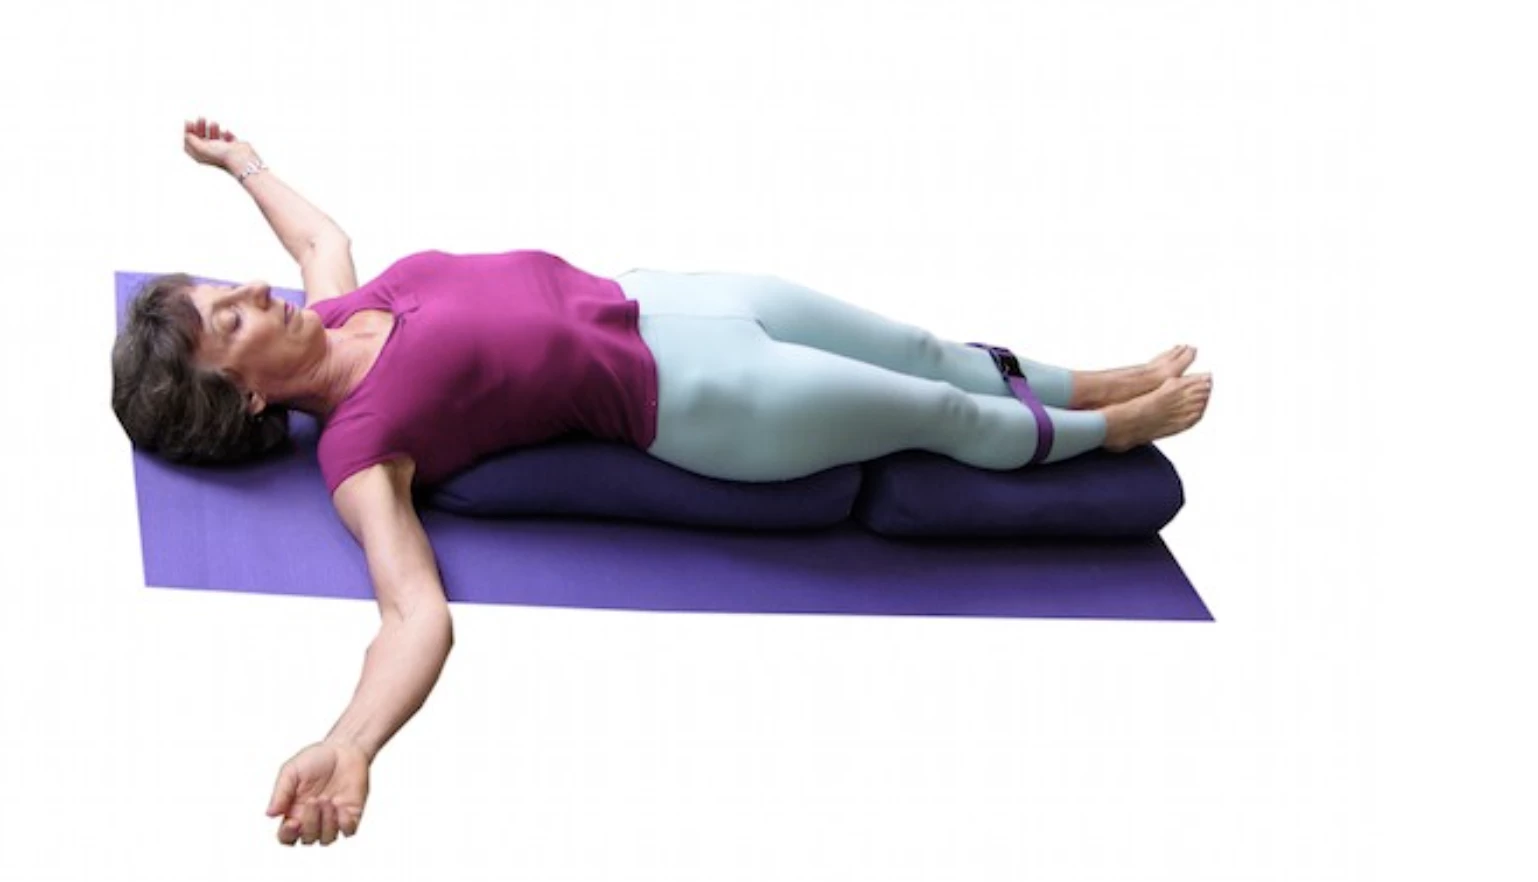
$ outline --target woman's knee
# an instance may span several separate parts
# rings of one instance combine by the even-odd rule
[[[981,414],[979,406],[969,393],[947,383],[937,381],[921,396],[915,416],[912,441],[914,445],[929,448],[935,445],[948,445],[975,434],[980,424]]]
[[[906,333],[906,343],[915,364],[922,365],[926,376],[937,378],[946,376],[944,360],[947,356],[945,342],[935,334],[921,327],[910,325],[903,325]]]

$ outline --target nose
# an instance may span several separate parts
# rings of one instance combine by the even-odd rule
[[[243,286],[258,306],[264,309],[271,305],[271,287],[262,280],[254,280]]]

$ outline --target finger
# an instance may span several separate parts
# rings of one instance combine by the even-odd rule
[[[323,800],[321,804],[321,828],[320,843],[324,846],[329,846],[337,839],[338,831],[338,816],[336,806],[329,800]]]
[[[305,805],[302,815],[302,840],[304,844],[311,845],[318,839],[320,831],[320,807],[312,800]]]
[[[216,122],[211,124],[209,131],[210,131],[210,137],[216,140],[221,137],[219,124]]]
[[[267,816],[272,817],[289,812],[297,784],[297,775],[294,771],[292,766],[285,764],[280,770],[267,811]]]
[[[206,134],[206,119],[200,116],[197,120],[195,132],[201,137]]]
[[[298,839],[301,831],[300,821],[296,818],[285,818],[280,825],[278,837],[280,843],[287,846],[293,846]]]
[[[233,142],[236,138],[233,132],[227,131],[224,134],[225,140]]]
[[[339,827],[342,834],[347,837],[355,835],[361,822],[361,809],[350,806],[339,807]]]

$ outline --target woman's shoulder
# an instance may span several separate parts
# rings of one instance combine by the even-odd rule
[[[341,483],[361,470],[398,458],[411,459],[409,452],[392,442],[390,428],[374,409],[356,406],[353,402],[345,401],[322,422],[316,444],[316,457],[328,490],[334,492]]]
[[[410,253],[395,259],[382,270],[356,289],[354,293],[358,291],[387,289],[403,278],[425,271],[429,272],[443,261],[453,259],[455,255],[437,249],[430,249]]]
[[[435,265],[445,261],[454,259],[457,255],[439,249],[428,249],[410,253],[398,258],[388,266],[381,275],[387,275],[407,271],[417,267]]]

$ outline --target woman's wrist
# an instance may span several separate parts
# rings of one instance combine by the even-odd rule
[[[345,736],[334,733],[325,737],[321,743],[346,750],[353,751],[361,755],[367,764],[371,765],[377,754],[379,747],[367,744],[357,738]]]
[[[266,167],[257,153],[253,150],[246,150],[232,151],[223,164],[224,170],[233,177],[239,177],[249,166]]]

